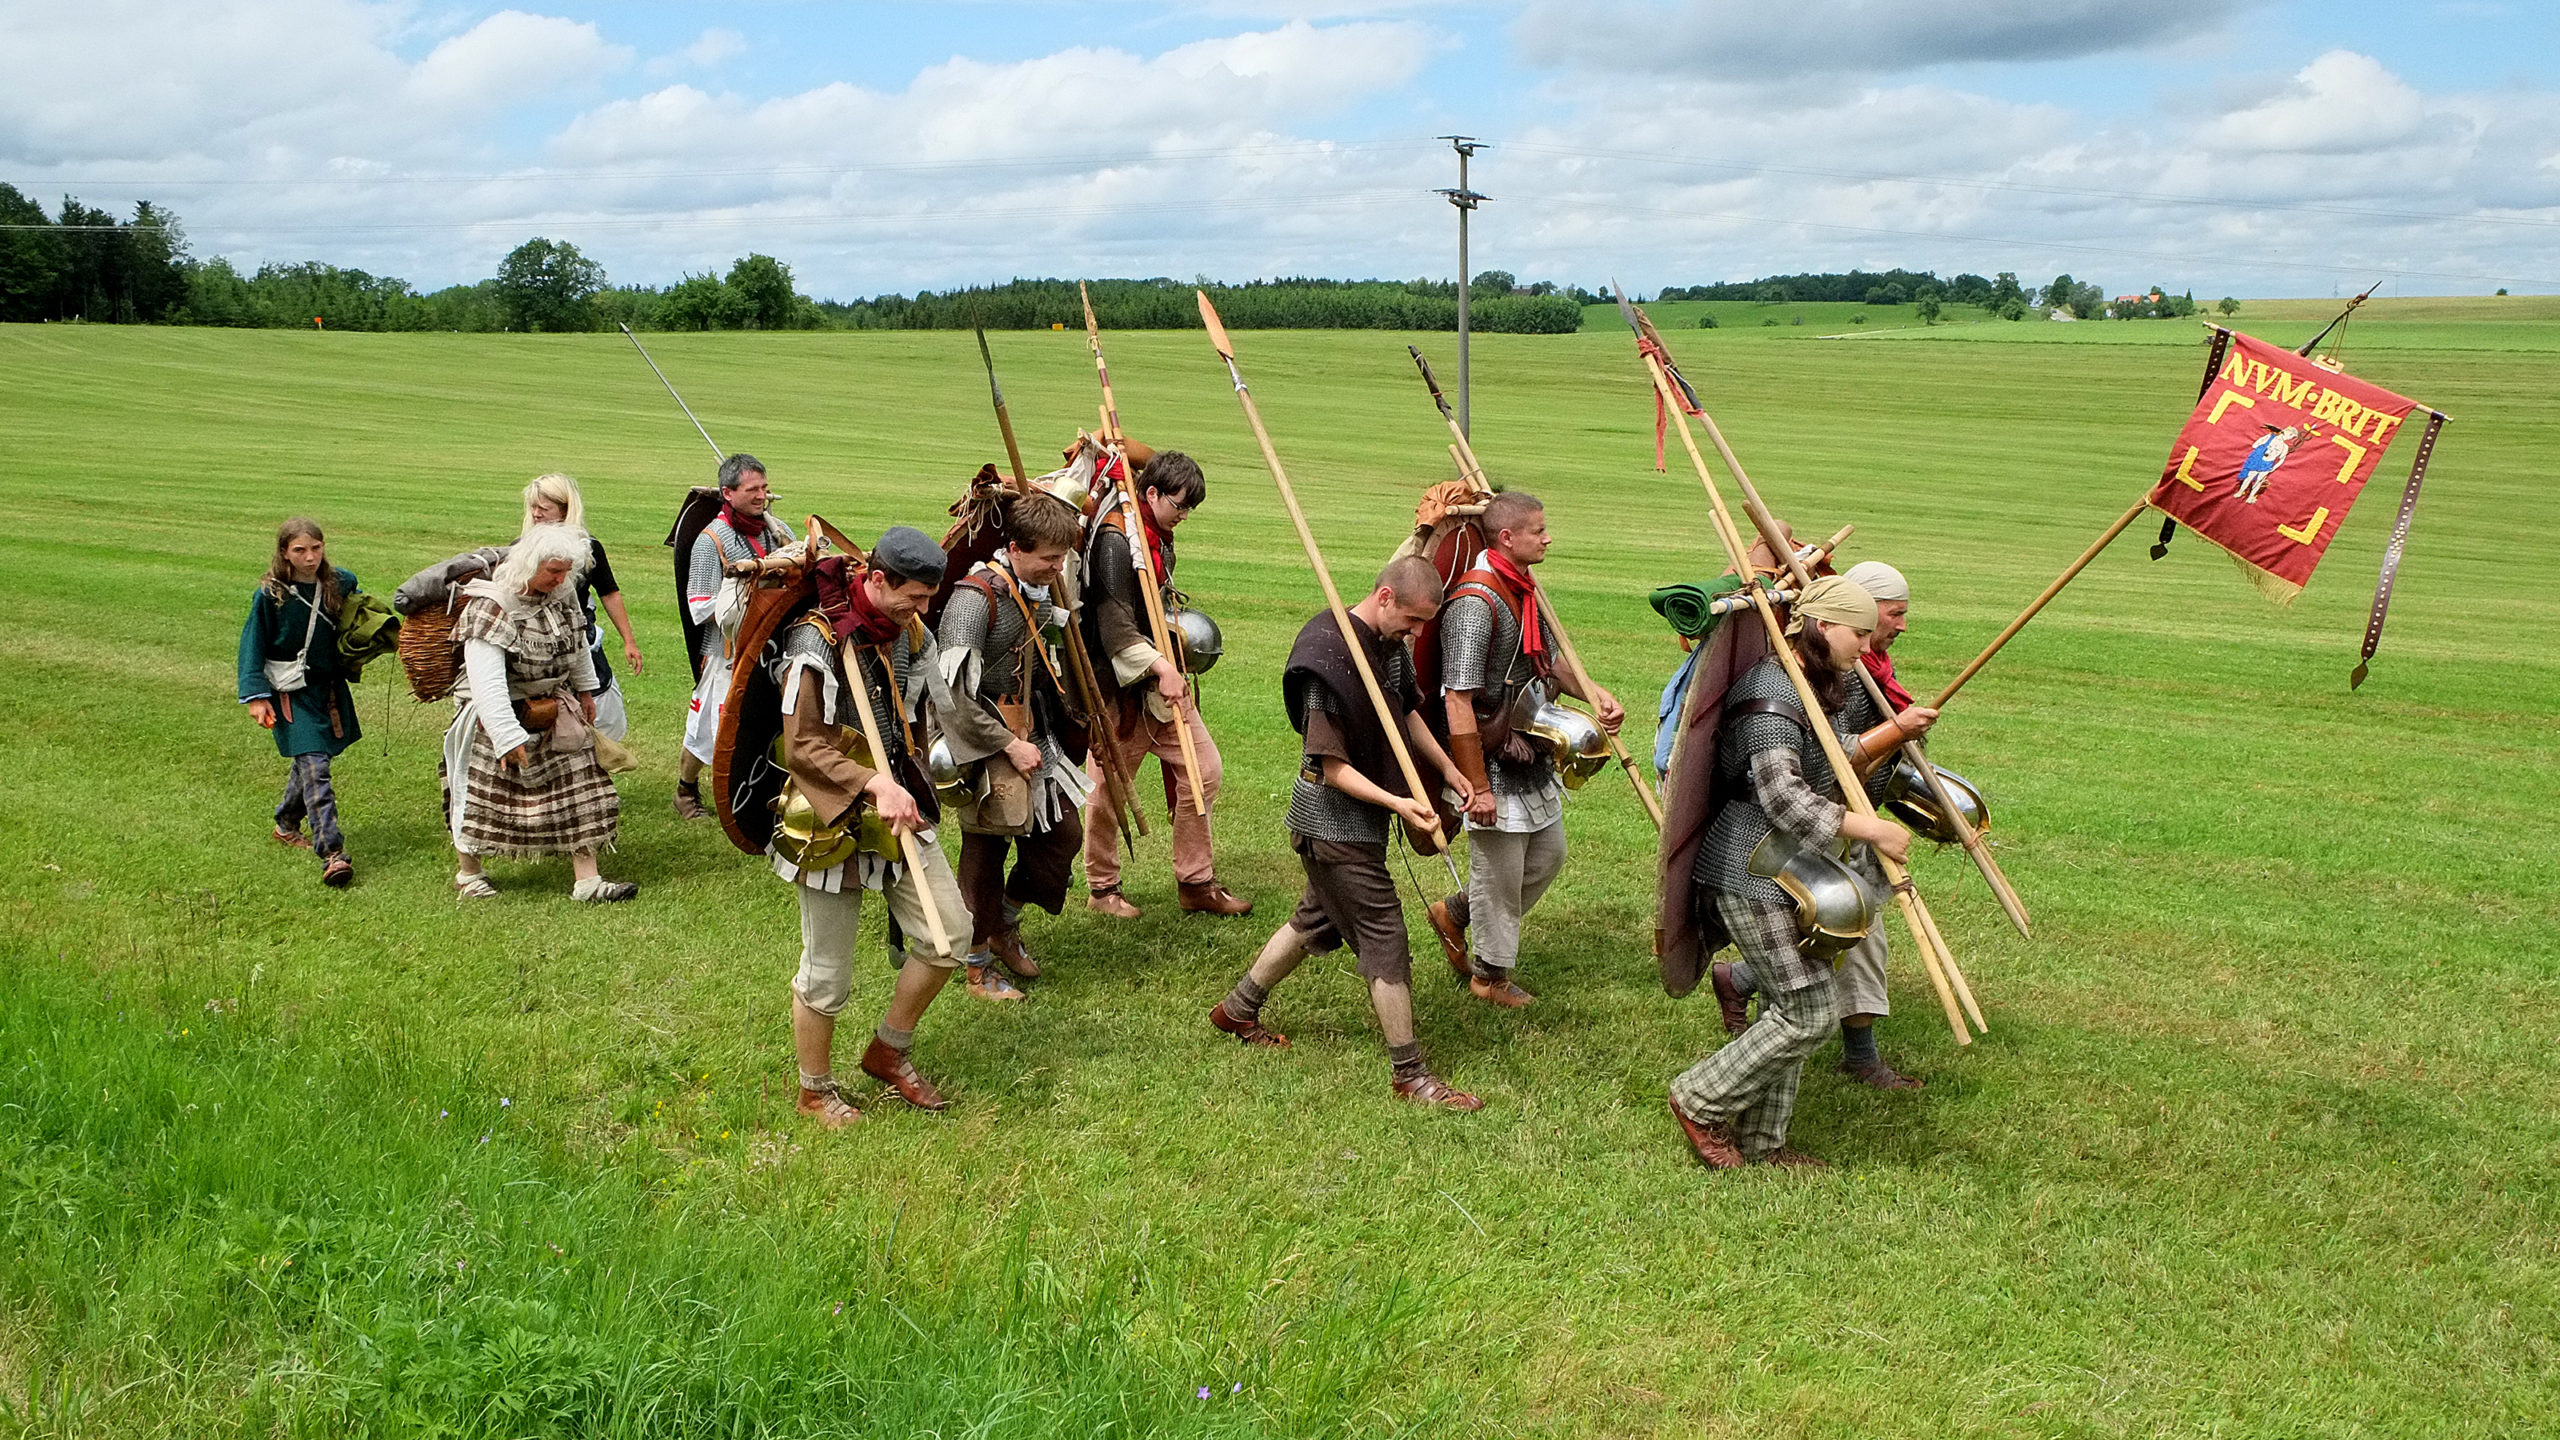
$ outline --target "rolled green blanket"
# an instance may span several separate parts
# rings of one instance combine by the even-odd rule
[[[1683,582],[1664,586],[1653,591],[1649,597],[1652,607],[1668,621],[1677,634],[1692,640],[1701,639],[1711,632],[1720,618],[1711,612],[1711,602],[1745,588],[1745,580],[1740,576],[1728,574],[1717,577],[1704,585]]]

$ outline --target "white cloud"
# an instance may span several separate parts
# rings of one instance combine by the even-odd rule
[[[746,52],[748,45],[744,35],[733,29],[714,27],[704,30],[692,43],[681,50],[652,60],[647,68],[652,75],[674,74],[680,71],[711,69]]]
[[[540,98],[551,88],[580,86],[630,62],[630,48],[606,43],[594,24],[504,10],[436,46],[409,74],[409,92],[430,107],[477,111]]]
[[[2212,28],[2257,0],[1972,0],[1953,6],[1938,0],[1796,0],[1787,4],[1739,0],[1533,0],[1514,31],[1524,57],[1534,63],[1574,65],[1604,71],[1763,79],[1809,74],[1888,73],[1947,63],[2043,60],[2102,54],[2183,39]]]
[[[2426,118],[2420,94],[2370,56],[2338,49],[2320,56],[2297,73],[2291,86],[2263,101],[2221,117],[2198,136],[2200,142],[2221,152],[2346,153],[2393,147],[2417,137]]]

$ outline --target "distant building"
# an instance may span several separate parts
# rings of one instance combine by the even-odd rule
[[[2049,315],[2049,319],[2056,321],[2069,322],[2076,322],[2078,318],[2065,308],[2054,308]]]

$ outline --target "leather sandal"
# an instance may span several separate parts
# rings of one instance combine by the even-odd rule
[[[1223,1000],[1214,1005],[1208,1019],[1215,1029],[1233,1036],[1247,1046],[1274,1048],[1288,1048],[1291,1042],[1285,1035],[1264,1026],[1257,1019],[1237,1020],[1227,1012]]]
[[[1483,1102],[1477,1096],[1454,1089],[1426,1069],[1410,1079],[1399,1079],[1392,1082],[1391,1091],[1395,1096],[1426,1107],[1443,1108],[1461,1112],[1472,1112],[1482,1109]]]
[[[1449,911],[1444,899],[1432,902],[1426,909],[1426,916],[1455,978],[1462,983],[1472,980],[1473,973],[1467,950],[1464,926],[1459,925]]]
[[[1478,976],[1469,978],[1469,991],[1477,998],[1500,1008],[1513,1009],[1525,1009],[1534,1002],[1535,996],[1512,981],[1506,976],[1494,980]]]
[[[931,1083],[915,1071],[906,1052],[895,1049],[875,1035],[864,1053],[860,1067],[864,1073],[882,1082],[910,1105],[926,1111],[941,1111],[950,1104]]]
[[[1748,999],[1739,992],[1734,983],[1731,963],[1719,962],[1710,967],[1711,984],[1720,1010],[1723,1027],[1728,1035],[1740,1035],[1748,1026]]]
[[[483,899],[496,897],[500,892],[484,873],[466,874],[457,873],[453,882],[459,897],[463,899]]]
[[[1221,916],[1243,916],[1251,913],[1253,904],[1229,892],[1221,883],[1213,880],[1197,883],[1183,882],[1178,886],[1180,907],[1184,912],[1206,913]]]
[[[1924,1081],[1915,1077],[1903,1076],[1880,1059],[1872,1065],[1857,1068],[1845,1063],[1838,1067],[1840,1072],[1870,1087],[1885,1090],[1915,1090],[1923,1087]]]
[[[824,1090],[799,1089],[796,1112],[813,1120],[830,1131],[837,1130],[862,1119],[861,1112],[844,1098],[839,1088],[831,1084]]]
[[[1041,974],[1041,967],[1022,944],[1020,931],[1018,927],[989,938],[986,948],[999,963],[1014,976],[1024,980],[1036,978]]]
[[[1093,890],[1088,897],[1088,910],[1125,920],[1136,920],[1144,913],[1123,895],[1119,887],[1115,886]]]
[[[1028,998],[1025,992],[1009,980],[991,961],[985,964],[967,964],[967,992],[972,998],[994,1001],[1020,1002]]]
[[[1699,1160],[1711,1169],[1740,1169],[1746,1163],[1727,1126],[1702,1124],[1689,1117],[1675,1099],[1669,1100],[1669,1108]]]

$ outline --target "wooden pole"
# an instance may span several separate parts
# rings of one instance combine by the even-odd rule
[[[2147,499],[2138,500],[2105,531],[1972,661],[1963,669],[1931,703],[1932,708],[1943,709],[1959,690],[2103,550],[2139,517],[2148,505]]]
[[[1765,593],[1755,578],[1750,591],[1774,652],[1792,681],[1849,807],[1860,815],[1874,816],[1873,807],[1828,725],[1819,718],[1824,712]],[[1681,396],[1654,353],[1643,355],[1660,397],[1669,410],[1708,497],[1718,533],[1738,574],[1753,575],[1747,549],[1696,443]],[[1959,1046],[1971,1044],[1973,1038],[1918,910],[1905,868],[1879,852],[1877,856]]]
[[[1089,341],[1103,395],[1102,408],[1107,453],[1115,455],[1121,461],[1124,521],[1153,642],[1159,653],[1180,668],[1180,654],[1171,641],[1162,602],[1160,577],[1156,575],[1139,505],[1136,466],[1127,459],[1125,433],[1121,430],[1115,399],[1101,348],[1098,325],[1085,283],[1079,283]],[[1196,707],[1196,694],[1189,693],[1172,705],[1174,724],[1196,815],[1206,819],[1208,808],[1195,747],[1184,712],[1185,705]],[[1135,703],[1144,704],[1143,695]]]
[[[1904,740],[1898,748],[1924,778],[1945,813],[1953,818],[1964,848],[2021,936],[2031,938],[2026,911],[1984,842],[1961,817],[1952,794],[1916,740]],[[1784,551],[1787,567],[1800,591],[1812,583],[1811,572],[1784,537],[1783,529],[1767,507],[1717,424],[1701,405],[1699,419],[1734,480],[1748,514],[1772,551]],[[1891,719],[1890,707],[1877,680],[1860,664],[1852,667],[1878,713]],[[1955,990],[1977,1027],[1985,1025],[1968,987],[1956,977]],[[1961,975],[1941,938],[1938,949],[1953,978]],[[1922,901],[1921,914],[1928,913]]]
[[[848,640],[841,647],[841,656],[847,671],[848,684],[858,703],[857,716],[874,760],[882,771],[894,775],[890,768],[891,751],[886,747],[869,686],[859,667],[858,648]],[[926,917],[929,931],[940,953],[957,956],[960,952],[953,946],[923,865],[920,845],[912,831],[893,827]],[[883,655],[882,662],[894,696],[894,672]],[[861,558],[859,550],[852,552],[857,559]],[[863,583],[858,575],[853,583]]]
[[[1433,797],[1415,766],[1405,737],[1393,716],[1350,615],[1341,598],[1237,364],[1230,339],[1204,290],[1196,292],[1199,308],[1213,344],[1229,370],[1234,388],[1323,592],[1328,607],[1341,632],[1348,651],[1412,797],[1432,819],[1427,831],[1440,851],[1446,852],[1448,842],[1440,827]]]

